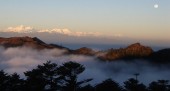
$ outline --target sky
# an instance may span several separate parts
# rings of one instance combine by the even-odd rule
[[[10,27],[14,28],[21,25],[33,27],[35,32],[35,29],[48,29],[48,30],[56,28],[64,29],[68,29],[74,32],[81,32],[90,33],[88,32],[98,33],[111,36],[119,36],[126,38],[130,38],[134,39],[155,41],[166,42],[170,41],[169,32],[170,34],[170,11],[169,13],[170,7],[170,0],[0,0],[0,30],[3,31]],[[159,5],[159,8],[154,8],[155,3]]]

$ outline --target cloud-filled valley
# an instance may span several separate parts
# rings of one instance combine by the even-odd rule
[[[146,84],[154,80],[164,79],[169,80],[170,73],[169,72],[170,68],[166,65],[162,65],[158,66],[145,62],[147,61],[139,60],[133,60],[133,62],[129,62],[118,60],[120,61],[110,62],[102,62],[98,60],[94,57],[85,56],[77,55],[67,55],[63,54],[66,50],[57,49],[53,49],[35,50],[30,48],[24,47],[20,47],[4,49],[2,46],[0,49],[0,59],[1,57],[0,64],[0,69],[4,70],[10,74],[16,72],[18,73],[24,78],[23,72],[30,70],[34,68],[39,64],[45,63],[45,62],[49,60],[55,63],[60,64],[70,61],[75,61],[79,63],[84,65],[86,69],[84,73],[80,75],[80,79],[89,78],[93,78],[92,84],[94,84],[102,81],[108,78],[112,78],[117,81],[121,83],[129,78],[130,78],[134,77],[133,73],[140,73],[139,79],[140,81],[145,83]]]
[[[0,7],[1,14],[0,17],[1,22],[0,27],[0,91],[166,91],[170,91],[170,30],[170,0],[142,0],[138,1],[122,0],[14,0],[1,0]]]

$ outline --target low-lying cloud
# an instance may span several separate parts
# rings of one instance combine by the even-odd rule
[[[0,59],[1,57],[0,64],[0,69],[4,70],[10,74],[15,72],[19,73],[23,78],[24,76],[23,72],[30,70],[34,68],[39,64],[45,63],[45,62],[49,60],[55,63],[60,64],[70,61],[75,61],[79,63],[84,65],[86,69],[84,73],[80,75],[79,79],[93,78],[92,84],[94,84],[102,81],[108,78],[111,78],[121,83],[130,78],[134,77],[133,73],[140,73],[139,80],[147,84],[147,83],[152,81],[155,80],[163,79],[170,80],[169,75],[170,77],[170,72],[169,74],[170,69],[166,66],[158,67],[159,66],[154,66],[142,60],[137,60],[133,62],[118,61],[114,62],[102,62],[98,60],[94,57],[83,56],[77,55],[66,55],[62,54],[67,50],[53,49],[47,49],[38,51],[30,48],[24,47],[11,48],[5,49],[2,46],[0,49]]]

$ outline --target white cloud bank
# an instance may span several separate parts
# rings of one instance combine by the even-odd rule
[[[121,83],[128,79],[129,78],[134,77],[134,73],[138,72],[140,73],[139,80],[142,82],[147,83],[153,81],[153,80],[164,79],[170,80],[169,75],[170,77],[169,69],[170,71],[170,68],[166,66],[160,67],[154,66],[141,60],[136,61],[132,62],[126,62],[122,61],[112,62],[106,63],[108,62],[101,62],[95,58],[94,57],[90,57],[77,55],[64,55],[63,53],[65,50],[54,49],[44,50],[39,51],[24,47],[10,48],[5,50],[5,49],[1,47],[0,50],[0,69],[2,69],[9,73],[17,72],[18,73],[23,77],[24,77],[23,72],[30,70],[34,68],[39,64],[45,63],[48,60],[50,60],[55,63],[60,64],[70,61],[75,61],[84,65],[86,69],[84,73],[80,75],[80,79],[90,78],[94,78],[94,80],[92,82],[94,85],[97,81],[97,83],[108,78],[112,78],[117,81]]]

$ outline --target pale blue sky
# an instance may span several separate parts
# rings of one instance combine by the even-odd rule
[[[170,30],[170,0],[0,0],[0,28],[2,29],[6,28],[10,26],[16,26],[20,25],[31,26],[37,28],[56,28],[54,27],[63,28],[67,28],[73,31],[98,32],[109,34],[122,34],[122,35],[134,38],[151,39],[155,39],[169,41],[170,37],[169,38]],[[152,6],[157,3],[159,6],[158,10]]]

